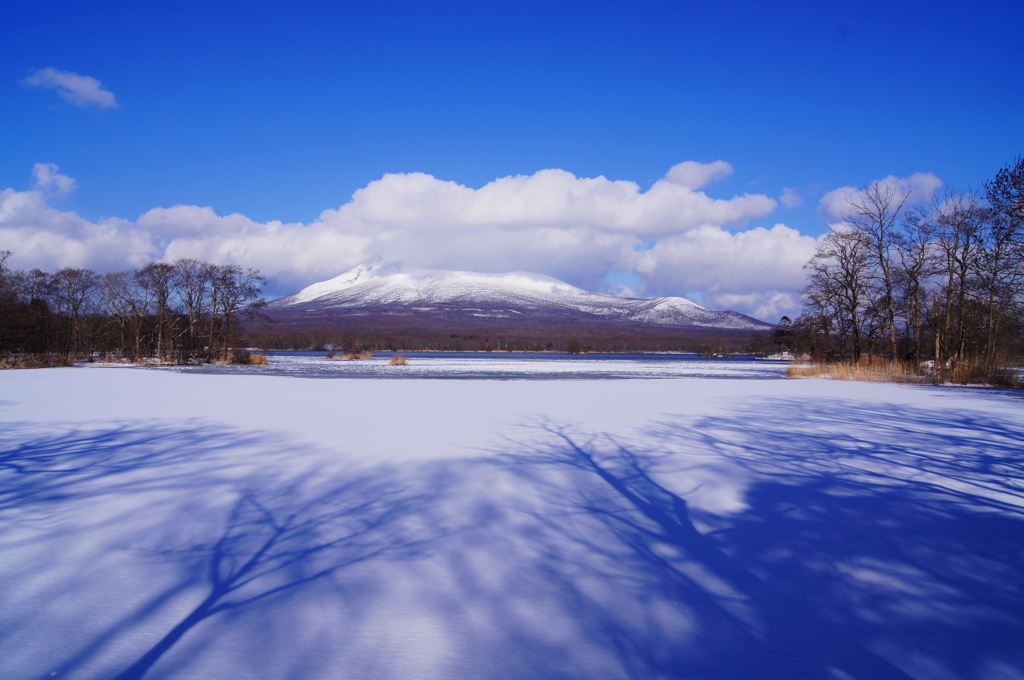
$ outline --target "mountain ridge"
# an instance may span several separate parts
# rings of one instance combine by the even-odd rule
[[[331,279],[315,283],[295,293],[270,302],[264,310],[271,319],[287,325],[355,323],[358,318],[395,327],[405,325],[439,327],[447,323],[456,328],[538,327],[543,326],[627,327],[664,330],[681,329],[699,329],[733,331],[756,331],[770,329],[773,325],[736,312],[710,310],[682,297],[626,298],[590,292],[549,276],[521,271],[497,274],[417,268],[377,259],[359,265]]]

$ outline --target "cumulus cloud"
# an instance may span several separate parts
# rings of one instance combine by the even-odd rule
[[[21,83],[27,86],[53,90],[62,98],[72,104],[82,108],[93,106],[103,109],[116,107],[117,103],[114,95],[111,91],[103,89],[101,82],[95,78],[68,71],[63,71],[50,67],[32,71]]]
[[[913,204],[928,201],[942,185],[942,181],[932,173],[915,173],[907,177],[901,178],[891,175],[879,180],[872,182],[869,186],[891,187],[900,192],[905,192],[909,195],[908,203]],[[864,189],[851,186],[844,186],[826,193],[820,201],[818,212],[824,219],[838,221],[842,220],[852,204],[864,196]]]
[[[57,210],[48,205],[44,191],[37,189],[22,192],[6,189],[0,192],[0,249],[13,251],[15,255],[10,264],[15,267],[32,268],[36,267],[51,272],[61,268],[83,266],[103,271],[140,265],[161,255],[159,250],[148,236],[139,232],[131,222],[116,218],[93,222],[86,220],[71,212]]]
[[[33,188],[50,195],[61,196],[69,194],[77,187],[76,182],[73,178],[59,173],[57,165],[50,163],[36,163],[33,168]]]
[[[497,179],[476,190],[422,173],[388,174],[355,193],[351,202],[334,211],[325,211],[320,219],[351,218],[368,227],[395,224],[414,229],[457,229],[485,225],[498,225],[510,228],[549,227],[562,228],[585,227],[630,233],[647,238],[685,230],[708,223],[737,225],[772,212],[777,205],[773,199],[760,194],[738,196],[730,199],[714,199],[702,192],[667,177],[657,182],[646,193],[634,182],[604,178],[579,178],[564,170],[550,169],[527,175],[511,176]],[[713,168],[704,174],[709,176],[721,170]]]
[[[347,231],[317,221],[309,224],[255,221],[242,214],[218,215],[209,207],[181,205],[168,208],[154,208],[137,219],[136,228],[160,245],[164,259],[171,261],[183,258],[193,258],[216,263],[233,263],[260,269],[263,274],[274,279],[272,292],[279,294],[292,292],[313,282],[334,276],[376,254],[371,245],[371,239],[355,230]]]
[[[641,290],[644,295],[656,296],[700,291],[706,304],[713,308],[729,308],[771,320],[781,311],[792,315],[800,306],[795,292],[804,285],[803,265],[813,256],[817,240],[783,224],[777,224],[769,229],[759,227],[734,234],[712,224],[686,233],[662,239],[651,249],[635,253],[633,267],[643,278]]]
[[[601,291],[605,294],[625,298],[636,298],[638,295],[634,289],[627,285],[623,284],[619,284],[615,286]]]
[[[794,291],[768,291],[744,294],[724,293],[712,294],[705,296],[705,302],[710,308],[724,310],[740,311],[756,318],[774,323],[778,322],[783,316],[788,316],[791,320],[796,319],[799,314],[802,304],[800,295]]]
[[[713,182],[723,179],[732,175],[734,171],[730,164],[722,160],[706,164],[694,161],[685,161],[675,165],[670,169],[665,178],[668,182],[695,190],[701,189]]]
[[[782,194],[779,199],[780,202],[785,208],[790,209],[795,208],[803,204],[803,200],[799,192],[795,188],[785,187]]]
[[[388,174],[355,192],[351,200],[337,209],[326,210],[310,224],[257,223],[242,215],[218,216],[209,208],[186,206],[153,209],[139,218],[138,227],[166,245],[167,258],[190,257],[256,266],[285,285],[301,285],[333,275],[374,255],[428,267],[498,272],[519,269],[547,273],[586,288],[598,289],[608,272],[627,266],[639,241],[685,232],[705,224],[739,224],[772,211],[777,204],[765,195],[748,195],[719,200],[664,178],[644,193],[636,183],[598,178],[581,178],[562,170],[543,170],[534,174],[500,178],[476,189],[421,173]],[[722,171],[713,167],[709,175]]]

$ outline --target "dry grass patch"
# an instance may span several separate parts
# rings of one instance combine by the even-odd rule
[[[359,352],[358,350],[354,350],[343,353],[333,351],[328,353],[326,358],[330,360],[372,360],[373,356],[372,351],[368,351]]]
[[[75,362],[69,357],[58,355],[38,355],[30,354],[28,355],[18,355],[0,356],[0,370],[13,369],[47,368],[54,367],[65,367],[72,366]]]
[[[390,366],[403,366],[407,365],[407,358],[402,355],[394,355],[391,359],[388,364]]]
[[[987,367],[979,365],[960,363],[951,368],[940,368],[937,376],[940,381],[958,384],[979,384],[1018,388],[1022,386],[1020,369],[1009,367]]]
[[[930,377],[917,373],[914,365],[908,362],[893,361],[872,357],[867,357],[855,362],[825,363],[791,363],[787,369],[787,377],[823,377],[838,380],[873,382],[916,383],[928,382]]]
[[[245,350],[237,350],[232,352],[229,358],[229,363],[233,365],[269,365],[269,360],[264,354],[252,352]]]
[[[1020,370],[1012,367],[999,367],[993,368],[963,363],[951,368],[940,368],[936,371],[930,365],[918,365],[911,362],[892,361],[873,357],[866,357],[857,362],[817,363],[791,363],[787,369],[787,377],[821,377],[839,380],[917,384],[936,383],[991,385],[1018,388],[1022,386]]]

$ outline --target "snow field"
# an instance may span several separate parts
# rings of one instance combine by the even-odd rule
[[[677,678],[1024,678],[1024,594],[1019,583],[1024,561],[1024,410],[1017,394],[988,390],[790,380],[701,379],[547,380],[321,380],[246,372],[219,374],[141,369],[79,368],[0,372],[0,676],[7,678]]]

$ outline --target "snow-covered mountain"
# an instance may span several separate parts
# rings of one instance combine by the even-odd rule
[[[270,302],[266,310],[272,318],[295,321],[358,316],[391,317],[414,317],[462,323],[478,322],[480,326],[535,326],[557,324],[606,324],[669,328],[699,328],[733,330],[761,330],[771,327],[768,323],[734,312],[712,311],[683,298],[671,297],[652,299],[623,298],[589,292],[548,276],[525,272],[494,274],[412,268],[401,263],[376,260],[358,266],[332,279],[314,284],[296,293]]]

